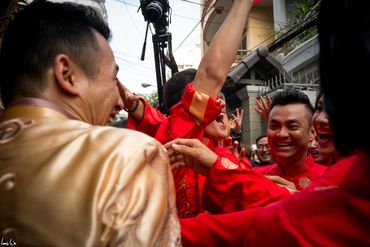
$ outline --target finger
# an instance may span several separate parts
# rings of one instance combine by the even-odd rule
[[[175,152],[176,154],[176,150],[173,149],[172,146],[168,146],[170,147],[165,147],[167,152],[168,157],[169,156],[173,156],[174,154]]]
[[[175,156],[170,156],[169,159],[170,163],[172,164],[176,162],[177,160],[176,156],[174,155]]]
[[[241,108],[239,117],[242,119],[243,119],[244,110],[242,109]]]
[[[170,163],[174,163],[176,161],[184,160],[184,156],[181,154],[177,153],[173,153],[173,155],[169,156]]]
[[[184,145],[193,146],[194,142],[194,140],[192,139],[181,138],[178,138],[176,139],[166,143],[165,145],[164,143],[164,147],[167,148],[165,149],[172,148],[172,144],[177,143],[175,144]]]
[[[167,153],[168,157],[174,156],[176,151],[171,148],[167,150]]]
[[[121,93],[125,93],[125,92],[127,89],[126,88],[122,83],[118,82],[117,84],[119,91],[120,95]]]
[[[256,112],[260,114],[262,111],[260,109],[259,110],[255,104],[253,107]]]
[[[182,167],[186,166],[185,162],[183,161],[180,161],[176,162],[172,164],[171,163],[171,168],[172,170]]]
[[[239,160],[243,160],[246,154],[246,150],[244,146],[241,150],[241,151],[239,155]]]
[[[239,110],[240,109],[236,108],[236,116],[239,117]]]
[[[239,143],[239,142],[235,140],[233,144],[233,150],[235,150],[236,151],[238,147]]]
[[[265,99],[262,97],[261,98],[261,102],[263,106],[264,109],[268,108],[267,107]]]
[[[232,146],[231,151],[237,158],[238,154],[238,141],[234,141],[233,145]]]
[[[187,145],[174,143],[172,145],[173,149],[177,151],[179,153],[184,155],[188,155],[192,157],[194,157],[194,152],[195,154],[194,148]]]
[[[283,185],[290,185],[293,183],[279,176],[275,175],[267,175],[266,177],[272,181],[274,181],[276,183]]]
[[[270,106],[271,106],[272,100],[270,96],[265,97],[267,98],[268,104]]]
[[[179,152],[176,150],[172,148],[171,147],[168,151],[168,156],[175,156],[179,155]]]
[[[258,98],[255,100],[257,107],[258,108],[260,108],[258,109],[262,108],[261,104]],[[259,96],[259,98],[260,98],[260,97]]]
[[[167,149],[168,152],[172,147],[171,146],[172,144],[175,140],[168,142],[164,144],[164,148]]]
[[[119,92],[122,99],[126,100],[127,96],[127,95],[132,94],[122,83],[118,82],[117,85],[118,83]]]
[[[179,138],[173,143],[181,145],[185,145],[189,147],[197,146],[200,142],[198,139],[193,139],[183,138]]]
[[[130,95],[128,95],[128,100],[130,101],[134,101],[139,100],[140,97],[136,95],[130,93]]]
[[[175,156],[171,155],[173,156],[168,156],[168,159],[171,165],[175,162],[176,162],[176,160]]]
[[[120,83],[118,83],[118,85],[119,93],[120,97],[125,105],[128,103],[127,100],[127,89]]]

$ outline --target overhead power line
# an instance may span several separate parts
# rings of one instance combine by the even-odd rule
[[[196,28],[204,19],[204,18],[210,11],[211,10],[215,7],[218,2],[218,0],[215,1],[215,2],[207,11],[199,21],[190,32],[180,44],[181,45],[178,45],[176,49],[175,48],[174,52],[178,51],[176,50],[181,47],[181,46],[186,40],[193,32]],[[184,1],[186,0],[182,0]]]

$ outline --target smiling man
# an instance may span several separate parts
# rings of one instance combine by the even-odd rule
[[[294,183],[297,189],[301,190],[309,185],[311,182],[324,173],[327,167],[315,164],[311,156],[308,156],[308,143],[314,136],[314,131],[312,127],[313,108],[307,96],[298,90],[290,89],[278,92],[273,96],[269,116],[267,133],[269,144],[273,158],[276,162],[276,164],[253,168],[258,173],[264,175],[270,175],[279,176]]]
[[[260,135],[256,140],[257,150],[256,148],[256,153],[259,160],[254,167],[263,166],[270,165],[268,164],[273,164],[274,162],[272,159],[272,157],[270,147],[268,143],[268,139],[266,135]]]

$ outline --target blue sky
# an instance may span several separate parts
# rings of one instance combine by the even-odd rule
[[[122,83],[133,92],[148,94],[156,90],[156,79],[152,38],[152,33],[148,32],[145,60],[141,62],[140,58],[145,35],[146,24],[141,11],[137,12],[138,7],[140,4],[140,0],[106,0],[105,4],[108,15],[108,22],[113,34],[111,42],[111,46],[115,55],[116,61],[120,68],[118,76]],[[179,48],[178,47],[184,40],[200,20],[200,8],[199,4],[195,4],[180,0],[170,0],[170,6],[172,9],[171,23],[169,25],[169,31],[172,35],[172,43],[174,55],[176,60],[176,51],[174,50],[200,43],[200,24]],[[146,83],[154,85],[146,88],[141,87],[141,83]],[[199,0],[190,0],[193,2],[199,3]]]

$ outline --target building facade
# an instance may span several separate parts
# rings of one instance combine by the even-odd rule
[[[308,95],[313,104],[319,82],[318,67],[318,56],[319,52],[317,34],[314,26],[317,16],[319,1],[301,0],[265,0],[252,9],[248,17],[243,40],[233,66],[223,89],[226,96],[227,102],[231,109],[244,108],[244,116],[242,130],[242,142],[248,145],[254,144],[257,137],[266,132],[266,124],[252,107],[259,96],[272,96],[276,91],[289,87],[297,88]],[[227,14],[232,4],[232,0],[203,0],[201,31],[202,35],[202,55],[206,51],[211,41]]]

